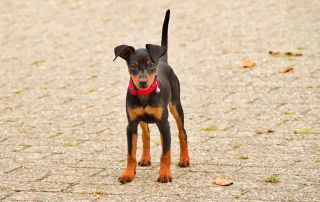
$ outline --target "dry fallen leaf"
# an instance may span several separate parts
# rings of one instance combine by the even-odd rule
[[[303,56],[303,54],[299,53],[286,52],[285,55],[288,56]]]
[[[298,53],[286,52],[282,54],[281,51],[275,50],[277,51],[269,51],[269,54],[275,56],[303,56],[303,54],[302,53]]]
[[[281,72],[279,73],[285,73],[290,71],[294,69],[295,68],[283,68],[282,70],[278,70]]]
[[[246,68],[249,67],[253,67],[256,63],[249,60],[244,60],[240,65],[240,67]]]
[[[280,51],[269,51],[269,54],[280,54],[282,52]]]
[[[230,185],[234,183],[230,180],[226,180],[221,177],[217,177],[219,178],[215,178],[215,183],[220,186],[229,186]]]
[[[265,133],[273,133],[275,131],[268,129],[267,129]]]

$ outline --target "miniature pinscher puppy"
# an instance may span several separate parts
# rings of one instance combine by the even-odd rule
[[[119,56],[125,60],[127,64],[130,76],[129,85],[126,98],[126,110],[128,122],[127,131],[127,144],[128,148],[127,159],[127,167],[123,174],[120,176],[118,181],[122,183],[127,183],[133,180],[136,169],[137,162],[136,158],[137,140],[137,130],[139,123],[142,130],[143,152],[139,164],[141,166],[151,166],[150,143],[150,132],[147,124],[153,123],[157,124],[161,137],[162,153],[160,161],[160,169],[158,181],[163,183],[172,182],[172,178],[170,169],[171,161],[171,151],[170,153],[171,141],[170,126],[168,120],[168,106],[176,121],[179,130],[180,150],[180,154],[179,167],[188,167],[190,164],[187,142],[187,136],[184,127],[184,115],[180,100],[180,86],[179,81],[172,69],[168,64],[167,59],[168,35],[168,27],[170,14],[170,10],[167,10],[163,26],[161,46],[147,43],[146,48],[136,49],[132,46],[122,45],[115,47],[115,59]]]

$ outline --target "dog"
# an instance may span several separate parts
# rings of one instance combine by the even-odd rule
[[[142,130],[143,152],[138,166],[151,166],[150,143],[150,133],[148,124],[155,123],[160,131],[161,137],[162,152],[160,160],[160,171],[157,181],[163,183],[172,182],[172,177],[170,169],[171,161],[171,141],[170,126],[168,120],[168,105],[172,115],[175,118],[179,132],[180,150],[180,154],[179,167],[187,167],[191,164],[188,152],[187,136],[184,127],[184,115],[182,106],[180,100],[180,83],[172,68],[168,64],[167,58],[168,38],[168,29],[170,14],[170,10],[167,10],[162,29],[162,35],[161,46],[152,44],[146,44],[146,48],[135,49],[134,47],[126,45],[117,46],[114,50],[115,54],[114,60],[119,56],[125,60],[128,67],[128,71],[130,75],[129,84],[126,97],[126,112],[128,121],[127,132],[127,144],[128,148],[127,159],[127,166],[123,174],[119,177],[118,181],[124,184],[132,181],[136,170],[137,162],[136,158],[137,140],[137,130],[139,123]]]

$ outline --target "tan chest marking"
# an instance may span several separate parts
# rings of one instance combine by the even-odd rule
[[[133,109],[128,109],[128,114],[130,118],[130,120],[134,121],[132,120],[134,120],[139,116],[144,114],[144,111],[142,107],[138,107]]]
[[[161,120],[163,109],[162,107],[155,107],[155,108],[147,106],[145,109],[145,112],[149,115],[153,115],[155,118],[159,120],[160,118]]]
[[[135,120],[138,116],[141,116],[145,114],[154,116],[155,118],[159,120],[162,116],[163,108],[161,107],[153,107],[147,106],[147,107],[143,109],[142,107],[138,107],[133,109],[128,109],[128,113],[131,121]]]

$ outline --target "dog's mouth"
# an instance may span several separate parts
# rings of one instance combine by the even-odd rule
[[[150,88],[151,87],[146,87],[148,86],[144,87],[138,86],[136,87],[140,90],[146,90]]]
[[[142,85],[138,83],[133,82],[135,86],[136,89],[139,90],[145,90],[149,89],[151,85],[149,87],[148,82],[146,85]]]

